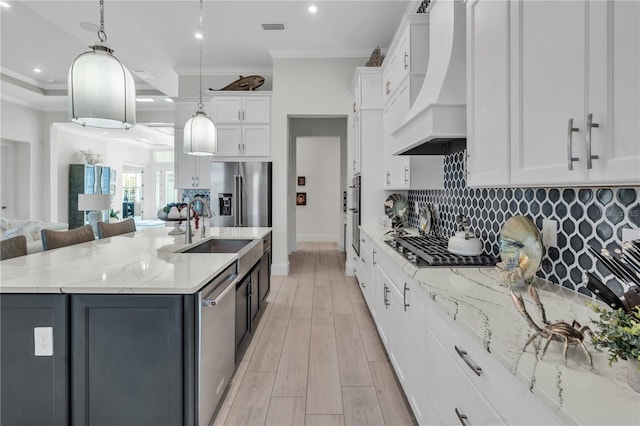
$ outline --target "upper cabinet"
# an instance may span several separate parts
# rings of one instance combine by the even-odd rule
[[[593,185],[640,184],[640,3],[620,0],[596,2],[563,1],[545,2],[522,1],[502,2],[476,0],[467,2],[468,38],[468,120],[469,184],[473,186],[492,185]]]
[[[216,157],[270,157],[271,109],[271,95],[261,93],[251,93],[240,96],[236,95],[216,94],[212,100],[212,118],[217,128],[217,148]]]
[[[509,184],[510,140],[510,98],[509,25],[510,1],[493,1],[471,0],[466,3],[467,35],[467,151],[468,156],[467,169],[468,173],[467,184],[471,186],[497,186]]]
[[[421,88],[427,68],[429,52],[429,16],[425,14],[405,15],[400,25],[382,65],[382,98],[383,102],[382,123],[382,135],[383,139],[382,158],[383,173],[381,177],[384,190],[429,189],[443,188],[443,156],[394,156],[394,142],[392,134],[396,131],[406,116]]]
[[[184,126],[187,122],[197,110],[197,100],[180,100],[175,102],[176,111],[175,116],[174,149],[175,166],[175,187],[179,189],[208,189],[210,185],[209,170],[213,156],[194,156],[185,154],[183,150],[183,142]],[[204,110],[210,118],[211,116],[211,103],[207,100],[204,104]]]

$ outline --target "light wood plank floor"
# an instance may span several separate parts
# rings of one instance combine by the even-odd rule
[[[237,370],[213,425],[294,425],[368,425],[414,425],[415,421],[404,397],[355,279],[344,274],[344,254],[337,251],[337,243],[299,243],[299,251],[291,256],[291,274],[286,277],[272,277],[272,285],[265,311],[251,343]]]

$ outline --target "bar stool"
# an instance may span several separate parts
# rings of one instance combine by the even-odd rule
[[[133,218],[129,218],[120,222],[111,223],[99,222],[97,223],[98,231],[98,238],[101,239],[123,234],[128,233],[136,232],[135,222]]]
[[[78,244],[95,240],[95,239],[91,225],[85,225],[85,226],[75,229],[67,231],[57,231],[45,229],[41,229],[41,237],[44,251],[50,250],[67,246]]]
[[[21,256],[27,255],[27,247],[26,238],[23,234],[15,237],[9,238],[5,240],[0,241],[0,260],[3,260]]]

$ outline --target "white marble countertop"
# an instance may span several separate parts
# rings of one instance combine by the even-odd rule
[[[185,254],[176,252],[196,245],[209,238],[244,239],[261,239],[270,232],[272,228],[208,228],[205,239],[194,236],[192,245],[184,244],[184,234],[175,236],[168,235],[169,228],[151,228],[145,230],[6,260],[0,262],[0,293],[44,293],[143,294],[194,294],[225,268],[238,259],[238,255],[234,253],[199,254],[195,253]]]
[[[466,330],[509,371],[565,423],[585,425],[640,425],[640,393],[635,392],[628,386],[626,378],[626,362],[622,361],[608,367],[608,352],[595,349],[589,337],[585,338],[585,345],[593,357],[594,369],[590,370],[586,355],[578,347],[570,347],[568,353],[568,363],[565,367],[561,343],[552,342],[541,361],[543,343],[531,343],[523,354],[522,349],[531,330],[517,310],[510,296],[510,289],[499,284],[495,277],[494,268],[449,268],[443,267],[417,268],[382,241],[391,237],[382,235],[390,229],[375,225],[365,225],[360,228],[376,242],[381,250],[393,258],[405,273],[416,280],[433,301]],[[584,303],[593,300],[575,292],[538,279],[535,284],[550,321],[563,320],[570,323],[575,319],[585,326],[598,316]],[[536,323],[541,324],[538,311],[533,304],[528,293],[522,292],[528,311]]]

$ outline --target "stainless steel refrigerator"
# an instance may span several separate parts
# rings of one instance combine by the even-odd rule
[[[214,162],[211,165],[210,178],[210,193],[213,216],[210,226],[229,227],[272,227],[272,162]]]

